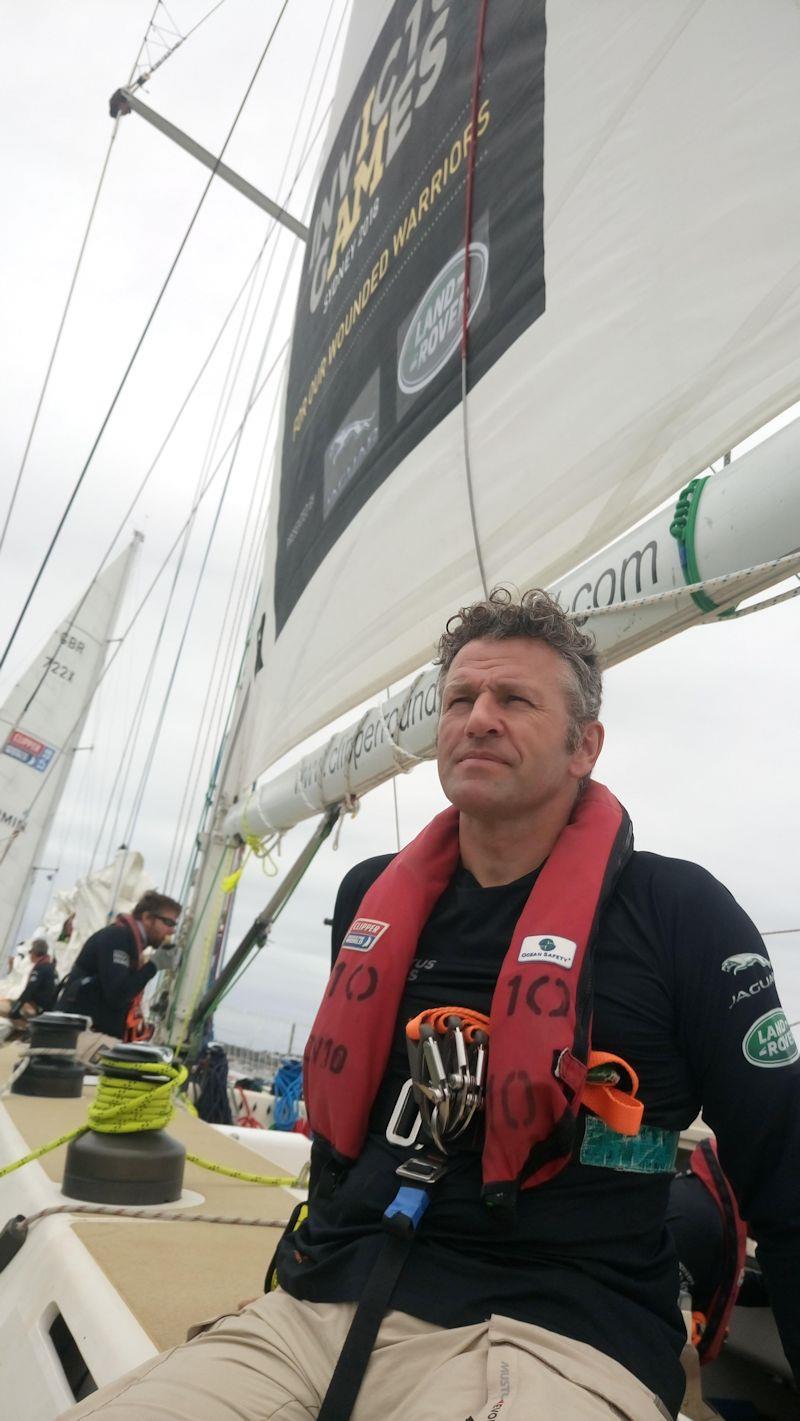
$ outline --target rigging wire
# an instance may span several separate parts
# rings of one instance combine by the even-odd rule
[[[254,589],[248,594],[248,586],[257,580],[258,570],[252,571],[253,553],[263,539],[262,522],[265,518],[272,474],[265,485],[248,552],[244,560],[245,569],[250,568],[243,577],[234,615],[229,624],[229,613],[235,587],[235,577],[231,584],[203,709],[198,723],[200,728],[185,783],[168,862],[166,877],[168,883],[177,871],[181,846],[185,839],[192,810],[191,793],[195,780],[195,767],[199,768],[205,760],[215,722],[218,734],[210,743],[219,744],[224,714],[223,696],[228,685],[236,648],[235,635],[226,635],[226,627],[230,624],[232,630],[241,625],[244,606],[254,599]],[[346,3],[341,12],[324,70],[317,84],[317,97],[311,110],[293,180],[286,196],[280,199],[284,206],[290,200],[308,158],[316,145],[321,129],[317,116],[325,83],[329,74],[347,10]],[[306,112],[310,93],[335,7],[335,0],[331,1],[299,106],[300,115]],[[251,527],[251,513],[256,490],[268,445],[275,412],[273,407],[259,462],[258,470],[245,525]],[[282,192],[300,127],[297,123],[278,184],[278,191]],[[213,766],[201,809],[201,819],[209,808],[215,787],[214,778],[216,770]],[[206,721],[212,690],[217,685],[204,737],[201,729]],[[222,644],[226,644],[225,661],[217,675]],[[245,640],[245,651],[251,630],[251,615]],[[239,678],[238,674],[233,693],[235,699]],[[324,122],[329,109],[329,104],[321,118]],[[221,763],[217,755],[216,768]]]
[[[218,331],[155,455],[143,477],[112,537],[93,577],[74,612],[66,630],[68,635],[76,624],[85,603],[101,575],[116,544],[159,463],[178,425],[213,358],[230,321],[249,284],[254,277],[266,246],[277,223],[273,225]],[[21,714],[26,715],[47,677],[45,669]]]
[[[269,481],[265,481],[260,504],[245,562],[246,571],[241,583],[231,624],[232,628],[245,626],[245,633],[239,656],[238,665],[231,692],[231,676],[237,643],[234,634],[225,639],[224,629],[219,641],[209,691],[200,724],[206,727],[202,744],[190,767],[186,780],[170,857],[170,873],[177,872],[192,813],[192,791],[197,780],[196,770],[204,763],[212,747],[217,747],[206,781],[206,786],[199,810],[200,821],[197,833],[202,833],[207,816],[211,811],[217,786],[227,755],[233,751],[233,741],[227,741],[229,723],[239,694],[251,641],[258,600],[260,572],[256,556],[257,550],[263,543],[268,516]],[[262,462],[271,438],[272,420],[262,448]],[[226,648],[222,670],[217,674],[219,654],[224,644]],[[210,692],[214,682],[217,687],[209,710]],[[245,622],[244,608],[251,607]]]
[[[85,253],[118,131],[119,121],[117,117],[114,124],[101,169],[100,177],[96,189],[63,309],[36,406],[0,537],[0,549],[1,553],[24,473],[57,354]],[[130,72],[129,83],[133,80],[146,40],[146,34]],[[157,0],[148,28],[152,25],[160,0]]]
[[[0,660],[1,670],[10,651],[69,514],[93,460],[94,456],[153,322],[205,202],[219,166],[232,138],[248,99],[288,6],[289,0],[284,0],[240,104],[184,234],[121,379],[57,525]]]
[[[235,651],[235,636],[225,636],[228,617],[239,568],[238,562],[231,583],[217,641],[212,669],[208,678],[205,699],[197,725],[190,764],[183,791],[164,881],[167,886],[173,875],[173,859],[188,830],[191,791],[196,781],[197,770],[204,762],[208,749],[210,728],[216,716],[219,699],[228,683],[231,662]],[[264,452],[259,461],[244,526],[254,528],[243,560],[245,572],[242,582],[243,588],[251,574],[251,564],[257,539],[263,538],[265,509],[268,487],[264,487],[256,520],[252,520],[252,510],[260,478]],[[212,693],[214,693],[214,706],[204,734],[203,732]],[[226,647],[225,661],[219,673],[219,664],[222,647]],[[271,432],[275,406],[268,427]],[[240,624],[240,618],[234,620],[232,629]],[[177,858],[174,866],[177,871]]]
[[[136,624],[174,554],[189,521],[219,474],[227,455],[244,426],[251,410],[266,388],[283,357],[289,341],[282,346],[253,397],[238,428],[234,431],[189,516],[184,522],[124,631],[120,637],[96,684],[100,685],[109,672],[133,628]],[[45,779],[35,794],[25,814],[20,817],[26,822],[49,781]],[[1,864],[10,845],[18,836],[20,829],[14,829],[11,834],[0,840],[0,846],[6,846],[0,856]],[[86,703],[69,731],[67,739],[74,733],[86,709]]]
[[[112,805],[117,807],[106,845],[104,856],[106,862],[110,860],[113,846],[116,841],[118,826],[136,746],[143,722],[145,708],[152,684],[157,656],[163,639],[168,615],[175,591],[177,576],[176,572],[170,587],[156,637],[142,683],[134,712],[103,816],[92,853],[89,872],[94,865]],[[182,564],[183,553],[186,545],[185,540],[178,561],[178,572]]]
[[[134,833],[165,717],[183,654],[197,601],[224,504],[237,463],[246,422],[244,419],[238,429],[227,472],[223,483],[184,625],[175,660],[160,707],[156,725],[138,787],[125,836],[126,843],[130,841]],[[248,408],[251,407],[253,394],[258,383],[275,326],[277,315],[291,268],[291,261],[285,273],[275,310],[267,332],[248,397]]]
[[[189,854],[183,880],[183,893],[188,894],[192,881],[194,866],[199,853],[200,838],[215,804],[215,792],[226,771],[228,760],[235,746],[247,701],[246,695],[239,706],[235,724],[231,724],[251,642],[253,626],[258,604],[258,577],[251,577],[249,586],[251,607],[244,644],[240,655],[233,693],[229,696],[227,707],[220,697],[226,684],[221,678],[218,687],[219,692],[206,734],[203,756],[207,753],[209,743],[218,747],[211,767],[199,812],[193,848]],[[177,844],[182,845],[188,831],[191,812],[191,801],[187,801],[186,821]],[[184,794],[191,792],[192,782],[187,777]],[[218,706],[219,711],[216,736],[212,733]],[[175,873],[178,868],[180,854],[176,851]]]
[[[134,833],[164,722],[167,708],[174,687],[204,575],[230,483],[237,462],[246,420],[241,423],[208,539],[181,637],[175,662],[172,669],[139,783],[124,840],[130,842]],[[264,341],[248,399],[248,410],[251,406],[251,398],[258,381],[276,325],[278,315],[285,293],[295,254],[293,250],[285,269],[277,299]],[[274,244],[262,281],[261,289],[251,318],[249,330],[242,349],[234,380],[238,377],[247,343],[251,334],[277,249]],[[233,385],[221,416],[223,420],[233,392]]]
[[[141,88],[153,75],[221,6],[226,0],[218,0],[183,36],[172,18],[163,0],[158,0],[141,48],[146,49],[148,69],[133,82],[133,73],[127,87]],[[177,41],[170,46],[160,37],[168,32],[154,22],[159,8],[163,9],[173,28],[172,35]],[[152,30],[158,38],[156,42],[165,46],[166,52],[151,64],[149,45],[154,42],[149,38]]]
[[[76,778],[74,795],[68,818],[65,823],[60,845],[56,855],[59,873],[64,862],[70,846],[74,841],[78,811],[82,807],[87,776],[91,765],[91,753],[88,746],[81,765],[80,771]],[[75,770],[75,757],[78,752],[78,746],[71,751],[72,759],[70,774]],[[84,825],[80,825],[81,833]]]
[[[211,744],[215,743],[211,738],[213,728],[218,719],[220,704],[230,680],[231,665],[235,655],[236,643],[234,636],[225,634],[236,583],[236,578],[231,584],[202,710],[198,723],[198,732],[185,781],[164,879],[167,893],[179,866],[182,846],[189,830],[192,808],[192,791],[197,782],[198,772],[205,761]],[[252,566],[254,551],[263,538],[269,483],[264,481],[259,510],[255,520],[251,520],[251,513],[260,478],[263,461],[273,425],[271,418],[264,443],[245,524],[254,528],[244,560],[245,572],[239,591],[232,626],[241,625],[239,610],[248,585],[257,577],[258,569]],[[213,788],[213,766],[204,795],[208,800]],[[221,669],[218,663],[224,646],[225,656]],[[249,640],[250,628],[248,623],[245,646]]]
[[[461,346],[461,401],[464,459],[469,513],[477,562],[484,598],[490,595],[477,522],[469,436],[467,402],[468,382],[471,244],[473,220],[474,190],[474,177],[477,158],[479,101],[483,62],[483,52],[488,0],[482,0],[478,21],[471,101],[470,131],[471,139],[468,158],[465,195],[463,300]]]
[[[193,513],[185,533],[178,561],[156,639],[152,649],[147,670],[137,706],[115,780],[109,796],[95,851],[98,847],[112,803],[117,807],[106,850],[106,858],[110,857],[111,847],[116,838],[118,825],[126,793],[129,774],[133,763],[156,665],[194,522]],[[221,405],[230,377],[255,286],[255,276],[266,249],[265,241],[244,285],[240,290],[230,314],[247,286],[250,287],[223,384],[223,390],[211,428],[194,495],[195,500],[206,478],[212,460],[219,427],[218,420]],[[124,778],[120,787],[119,782],[123,762],[125,766]]]
[[[157,451],[117,527],[94,575],[74,612],[66,630],[68,634],[74,627],[85,603],[103,570],[136,505],[142,496],[202,378],[208,368],[238,304],[256,273],[265,251],[273,236],[280,231],[278,224],[273,221],[254,261],[209,349]],[[302,158],[293,183],[287,195],[286,202],[291,198],[302,171],[318,140],[330,109],[329,103]],[[21,714],[27,714],[46,679],[48,673],[44,670]],[[334,46],[341,28],[341,19]]]

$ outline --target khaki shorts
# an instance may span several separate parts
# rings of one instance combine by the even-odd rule
[[[662,1421],[670,1416],[663,1404],[626,1370],[596,1349],[536,1327],[501,1317],[473,1326],[445,1330],[393,1310],[384,1318],[351,1421],[535,1421]],[[159,1356],[69,1410],[60,1421],[102,1416],[111,1421],[307,1421],[316,1417],[354,1312],[354,1305],[301,1302],[278,1290],[215,1322],[189,1342]]]

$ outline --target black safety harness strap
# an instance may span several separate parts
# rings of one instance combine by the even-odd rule
[[[411,1251],[418,1225],[429,1203],[429,1191],[447,1169],[447,1159],[433,1150],[414,1154],[397,1169],[397,1176],[411,1183],[401,1187],[384,1214],[383,1223],[386,1235],[357,1307],[319,1412],[317,1421],[348,1421],[356,1402],[383,1319],[389,1307],[395,1287]]]
[[[410,1252],[413,1241],[413,1233],[408,1237],[389,1235],[385,1238],[357,1308],[318,1415],[318,1421],[347,1421],[355,1404],[383,1318],[389,1306],[394,1289]]]

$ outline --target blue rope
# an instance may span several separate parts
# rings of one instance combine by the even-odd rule
[[[299,1102],[302,1096],[302,1061],[286,1058],[276,1073],[273,1086],[274,1099],[273,1128],[290,1132],[299,1117]]]

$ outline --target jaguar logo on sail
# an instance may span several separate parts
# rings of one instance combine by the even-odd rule
[[[452,257],[430,285],[416,308],[403,341],[398,362],[398,384],[405,394],[415,394],[431,382],[458,348],[462,335],[464,291],[464,260],[462,251]],[[485,291],[489,264],[489,253],[485,243],[473,242],[470,246],[470,304],[468,324],[472,322]]]

